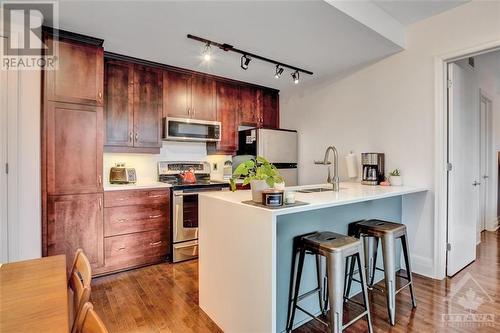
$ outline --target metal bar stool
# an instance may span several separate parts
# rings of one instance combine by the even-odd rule
[[[397,293],[409,286],[413,308],[417,306],[414,292],[411,265],[409,258],[409,249],[406,230],[406,226],[404,224],[372,219],[351,223],[349,226],[349,235],[362,238],[365,244],[365,260],[366,264],[365,268],[369,283],[368,286],[369,290],[376,289],[386,293],[389,321],[391,325],[395,325],[395,299]],[[397,239],[401,239],[402,249],[406,268],[406,276],[396,275],[396,252],[395,248]],[[373,285],[376,270],[383,271],[385,280],[385,290],[382,290]],[[377,268],[376,265],[379,239],[381,241],[384,269]],[[351,263],[349,270],[348,284],[346,288],[346,296],[350,291],[350,286],[355,270],[354,264]],[[408,282],[400,288],[396,290],[396,276],[406,279]]]
[[[292,331],[296,308],[328,327],[332,333],[338,333],[366,315],[369,333],[373,332],[372,327],[368,300],[367,287],[364,272],[364,260],[362,254],[362,244],[360,240],[352,237],[331,232],[318,232],[304,235],[295,238],[294,243],[288,313],[287,332]],[[362,306],[364,311],[343,326],[344,291],[347,268],[347,258],[351,258],[358,263],[363,296],[363,303],[358,303],[352,300],[348,300]],[[316,256],[316,265],[318,284],[317,288],[303,294],[299,295],[300,286],[305,254],[311,254]],[[326,315],[329,306],[330,310],[328,323],[322,320],[300,306],[298,302],[308,296],[314,295],[318,291],[321,312]],[[322,287],[321,280],[320,256],[326,257],[326,288]],[[321,293],[325,290],[329,297],[322,302]]]

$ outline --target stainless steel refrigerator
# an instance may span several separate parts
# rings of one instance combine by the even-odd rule
[[[294,186],[298,184],[298,151],[297,147],[298,139],[297,131],[293,130],[277,129],[249,129],[247,130],[239,131],[239,147],[237,156],[233,157],[233,168],[237,167],[238,164],[250,158],[255,158],[255,156],[260,156],[265,158],[279,169],[280,174],[284,177],[286,186]]]

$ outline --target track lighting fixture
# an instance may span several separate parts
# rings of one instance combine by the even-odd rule
[[[299,83],[300,72],[309,75],[314,75],[311,71],[268,58],[243,50],[235,48],[234,46],[226,43],[222,43],[210,40],[189,34],[186,37],[206,45],[202,54],[204,60],[208,62],[211,58],[211,47],[214,46],[226,52],[234,52],[242,55],[240,65],[243,70],[247,70],[252,59],[257,59],[264,62],[270,63],[276,66],[274,77],[277,79],[281,77],[285,69],[288,69],[292,71],[291,75],[295,84]]]
[[[250,62],[251,61],[251,57],[247,56],[249,55],[244,54],[241,58],[241,67],[243,70],[247,70]]]
[[[203,54],[203,57],[204,61],[210,61],[211,57],[211,48],[210,43],[206,43],[205,47],[202,54]]]
[[[275,75],[273,76],[277,79],[280,78],[284,70],[283,66],[282,68],[278,63],[276,66]]]
[[[297,84],[299,83],[299,71],[297,70],[291,74],[294,83]]]

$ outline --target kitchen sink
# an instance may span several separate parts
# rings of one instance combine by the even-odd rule
[[[329,192],[333,191],[333,188],[327,187],[319,187],[317,188],[309,188],[303,189],[296,191],[299,193],[310,193],[325,192]],[[338,190],[343,190],[346,188],[341,188]]]
[[[322,187],[318,188],[312,188],[299,190],[296,192],[303,193],[311,193],[322,192],[333,191],[333,188],[329,188]]]

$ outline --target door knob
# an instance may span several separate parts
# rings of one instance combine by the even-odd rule
[[[474,181],[472,185],[474,186],[478,186],[482,183],[475,181]]]
[[[488,179],[490,177],[486,175],[485,176],[484,174],[483,179]]]

